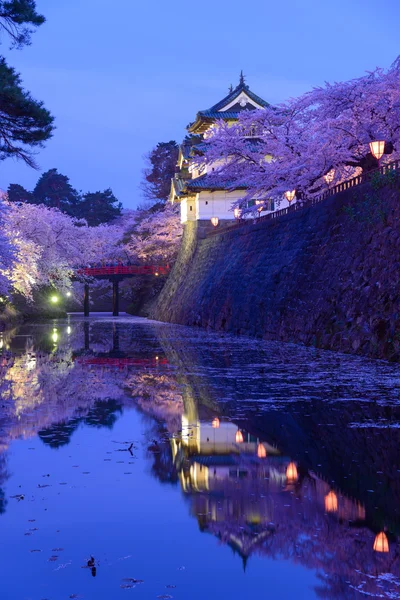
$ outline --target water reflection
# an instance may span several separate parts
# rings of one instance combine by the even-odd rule
[[[399,527],[398,428],[398,372],[395,366],[298,348],[195,333],[189,330],[138,321],[70,321],[28,326],[2,335],[0,347],[1,388],[0,451],[0,514],[6,510],[7,450],[13,440],[38,436],[46,446],[56,449],[69,444],[79,427],[112,429],[127,409],[135,407],[152,420],[151,435],[147,436],[147,455],[154,476],[161,482],[179,486],[201,531],[213,535],[239,555],[245,568],[251,556],[285,559],[317,571],[321,582],[315,594],[322,597],[351,598],[364,594],[394,599],[400,586],[400,571],[397,536]]]

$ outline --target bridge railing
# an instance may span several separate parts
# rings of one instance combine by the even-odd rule
[[[114,275],[123,275],[127,276],[132,275],[152,275],[156,276],[169,274],[170,269],[170,265],[106,265],[104,266],[90,266],[78,268],[76,271],[77,275],[81,275],[90,277]]]
[[[253,225],[261,222],[276,219],[288,214],[316,205],[330,197],[371,180],[375,173],[386,174],[391,172],[400,170],[400,161],[397,160],[383,165],[379,168],[359,175],[349,180],[340,183],[315,197],[296,202],[290,206],[277,210],[266,215],[253,218],[242,219],[238,220],[235,224],[229,225],[225,228],[217,228],[209,232],[209,235],[215,235],[241,227]]]

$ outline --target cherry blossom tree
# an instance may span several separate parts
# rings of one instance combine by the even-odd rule
[[[242,112],[237,123],[230,125],[224,122],[215,126],[210,134],[204,141],[204,155],[198,158],[199,163],[213,164],[215,171],[207,176],[221,182],[221,176],[232,189],[245,185],[248,190],[246,201],[250,198],[274,198],[278,203],[286,191],[296,189],[299,196],[312,197],[325,191],[330,187],[363,171],[368,171],[378,166],[370,151],[369,142],[379,139],[385,141],[386,158],[397,159],[400,155],[400,57],[387,71],[378,68],[362,77],[348,81],[325,85],[314,89],[298,98],[292,99],[278,106]]]
[[[10,274],[16,257],[15,253],[16,249],[5,232],[5,224],[7,217],[7,208],[4,202],[0,201],[0,296],[7,296],[10,290]]]
[[[182,232],[178,209],[168,204],[162,210],[154,211],[143,211],[141,218],[139,217],[134,226],[127,234],[128,239],[125,245],[125,249],[131,260],[139,262],[157,264],[163,264],[172,262],[176,257]]]

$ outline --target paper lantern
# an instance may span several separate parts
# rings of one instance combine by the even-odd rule
[[[236,433],[235,440],[236,438],[236,443],[243,443],[243,441],[244,441],[242,432],[239,429]]]
[[[263,444],[259,443],[257,449],[257,454],[258,458],[265,458],[267,455],[266,450]]]
[[[217,227],[219,223],[219,221],[218,217],[212,217],[211,220],[212,225],[215,227]]]
[[[298,477],[298,473],[296,464],[294,462],[290,462],[286,470],[286,476],[288,483],[293,483],[297,481]]]
[[[373,546],[373,550],[377,552],[386,553],[390,552],[389,551],[389,544],[388,539],[385,533],[381,532],[376,535]]]
[[[212,423],[212,427],[215,428],[219,428],[220,426],[220,422],[219,417],[218,419],[217,417],[213,419]]]
[[[293,200],[296,194],[296,190],[293,190],[285,192],[285,196],[289,203]]]
[[[384,152],[385,145],[385,141],[371,141],[369,144],[370,149],[373,156],[379,161],[382,156],[383,156]]]
[[[325,508],[326,512],[337,512],[338,508],[338,499],[336,494],[331,490],[325,497]]]

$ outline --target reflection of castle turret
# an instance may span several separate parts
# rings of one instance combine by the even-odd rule
[[[190,417],[187,413],[182,416],[182,428],[180,434],[171,439],[172,451],[183,491],[190,497],[192,513],[197,518],[200,528],[211,532],[226,542],[245,559],[256,549],[263,545],[276,529],[292,522],[294,529],[302,529],[305,523],[311,523],[318,519],[333,519],[337,521],[359,521],[365,519],[365,511],[359,504],[332,490],[326,482],[311,474],[303,476],[301,468],[288,457],[282,456],[277,447],[218,417],[202,419],[192,409]]]

